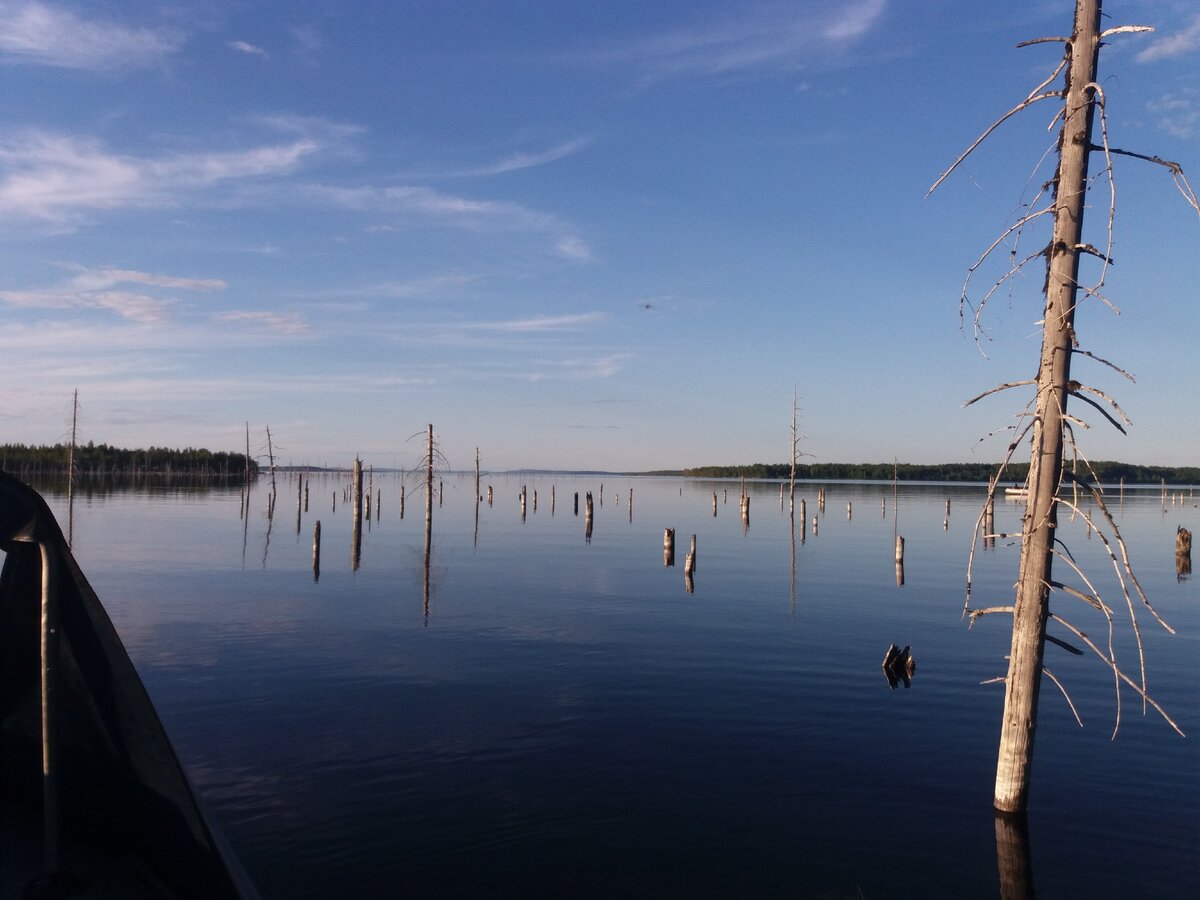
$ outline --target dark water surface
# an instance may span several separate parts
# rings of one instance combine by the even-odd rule
[[[895,523],[891,484],[828,484],[821,514],[815,484],[800,487],[809,520],[793,529],[775,484],[753,484],[749,528],[738,518],[738,483],[587,476],[492,477],[495,505],[475,507],[473,478],[448,477],[435,513],[427,576],[423,498],[410,480],[403,520],[398,475],[375,476],[383,504],[364,528],[360,567],[351,565],[351,515],[342,478],[316,476],[297,531],[296,480],[281,481],[275,521],[267,523],[265,485],[255,485],[248,522],[239,521],[239,491],[170,489],[86,493],[75,501],[75,554],[114,620],[179,752],[265,898],[409,897],[998,897],[1001,864],[991,800],[1003,686],[979,683],[1004,673],[1010,619],[990,615],[969,630],[961,619],[968,549],[984,491],[981,487],[901,485]],[[1200,526],[1194,496],[1163,504],[1157,490],[1110,498],[1142,586],[1177,634],[1171,637],[1140,609],[1151,691],[1189,736],[1182,739],[1126,689],[1115,742],[1113,676],[1097,659],[1047,647],[1047,666],[1069,690],[1086,726],[1080,730],[1057,688],[1044,681],[1028,830],[1033,884],[1039,897],[1200,897],[1199,602],[1196,580],[1175,577],[1174,529]],[[1017,551],[1004,543],[975,556],[975,606],[1011,603]],[[1061,529],[1073,555],[1124,620],[1129,618],[1101,542],[1078,522]],[[911,689],[890,689],[879,664],[891,642],[911,645],[918,668]],[[1063,597],[1054,606],[1103,646],[1108,640],[1102,617]],[[1117,656],[1135,674],[1138,654],[1125,625],[1116,634]],[[997,530],[1017,531],[1022,506],[998,503]],[[692,533],[699,542],[693,592],[686,590],[683,565]],[[893,551],[896,530],[906,538],[905,584],[897,587]],[[311,571],[313,524],[323,529],[320,580]],[[676,528],[676,566],[662,564],[665,527]],[[585,540],[584,491],[597,494],[591,540]],[[530,499],[523,522],[517,495],[523,483]],[[62,497],[50,498],[65,525]]]

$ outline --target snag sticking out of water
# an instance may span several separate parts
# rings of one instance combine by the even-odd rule
[[[910,646],[906,645],[902,650],[892,643],[888,649],[882,661],[882,668],[890,688],[894,690],[901,681],[906,689],[911,687],[911,682],[915,672],[915,662],[910,653]]]

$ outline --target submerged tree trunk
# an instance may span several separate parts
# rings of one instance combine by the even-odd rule
[[[1063,466],[1065,417],[1070,386],[1071,358],[1075,344],[1074,319],[1078,286],[1078,268],[1092,126],[1095,77],[1100,40],[1100,0],[1077,0],[1063,108],[1064,123],[1059,140],[1059,162],[1055,184],[1055,225],[1047,256],[1046,300],[1028,486],[1029,494],[1023,525],[1020,565],[1013,614],[1014,619],[994,796],[994,806],[1005,813],[1023,810],[1027,803],[1042,666],[1057,517],[1057,497]]]

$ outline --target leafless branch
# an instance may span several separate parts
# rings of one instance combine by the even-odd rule
[[[1137,33],[1154,32],[1155,28],[1151,26],[1135,25],[1126,25],[1124,26],[1118,26],[1102,31],[1100,35],[1101,39],[1108,37],[1115,34],[1126,33]]]
[[[1043,665],[1042,671],[1059,689],[1063,695],[1075,718],[1079,726],[1083,728],[1083,723],[1068,693],[1056,676],[1047,668]]]
[[[1166,167],[1170,170],[1177,188],[1190,206],[1200,215],[1200,202],[1183,172],[1182,166],[1178,163],[1163,159],[1157,156],[1142,154],[1117,148],[1110,148],[1106,152],[1115,155],[1121,155],[1139,159]],[[1105,149],[1094,146],[1090,149]]]
[[[1109,422],[1123,434],[1127,434],[1125,427],[1118,422],[1105,410],[1093,400],[1076,391],[1072,391],[1071,396],[1093,407],[1103,415]]]
[[[949,168],[940,175],[927,192],[926,197],[932,194],[949,175],[1002,124],[1008,119],[1041,100],[1062,97],[1062,91],[1049,91],[1030,95],[1021,103],[1003,115],[983,132],[955,161]],[[1035,88],[1035,92],[1048,83],[1059,73],[1066,64],[1064,60],[1050,77],[1039,88]]]
[[[1136,378],[1132,375],[1110,361],[1096,355],[1089,351],[1076,348],[1071,352],[1090,358],[1115,371],[1130,381],[1136,383]]]
[[[969,613],[969,628],[972,627],[976,619],[985,615],[992,614],[1003,613],[1012,614],[1014,611],[1014,606],[1008,605],[1006,606],[999,606],[970,610]]]
[[[1056,614],[1050,612],[1050,618],[1062,625],[1074,634],[1084,643],[1113,670],[1118,678],[1126,683],[1160,714],[1169,725],[1181,736],[1186,736],[1175,722],[1158,703],[1143,690],[1125,673],[1116,665],[1115,661],[1106,656],[1084,633]],[[1113,734],[1114,739],[1119,727],[1119,710],[1116,725]]]
[[[1032,39],[1020,42],[1014,46],[1021,48],[1044,43],[1060,43],[1069,44],[1071,38],[1059,36],[1051,36]]]
[[[1030,385],[1036,383],[1036,379],[1027,379],[1020,381],[1007,383],[996,386],[974,397],[963,403],[963,408],[967,408],[983,398],[995,393],[1017,387]]]

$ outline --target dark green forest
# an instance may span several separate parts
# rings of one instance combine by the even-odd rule
[[[140,476],[147,475],[224,477],[240,481],[247,469],[246,454],[197,448],[172,449],[161,447],[142,449],[125,449],[90,442],[75,448],[74,468],[77,476]],[[29,446],[21,444],[2,444],[0,448],[0,469],[24,477],[67,473],[71,449],[68,444]],[[249,470],[252,479],[258,472],[258,464],[250,459]]]
[[[890,481],[894,478],[905,481],[987,482],[996,470],[996,465],[986,463],[898,464],[890,463],[814,463],[796,465],[797,479],[824,480],[873,480]],[[1076,474],[1085,481],[1097,480],[1102,483],[1113,484],[1117,483],[1157,485],[1164,481],[1173,484],[1200,484],[1200,467],[1175,467],[1143,466],[1111,461],[1092,462],[1090,472],[1082,468]],[[748,465],[706,466],[681,470],[684,476],[700,478],[723,478],[788,479],[791,464],[756,463]],[[1028,463],[1010,463],[1004,482],[1024,482],[1028,471]]]

